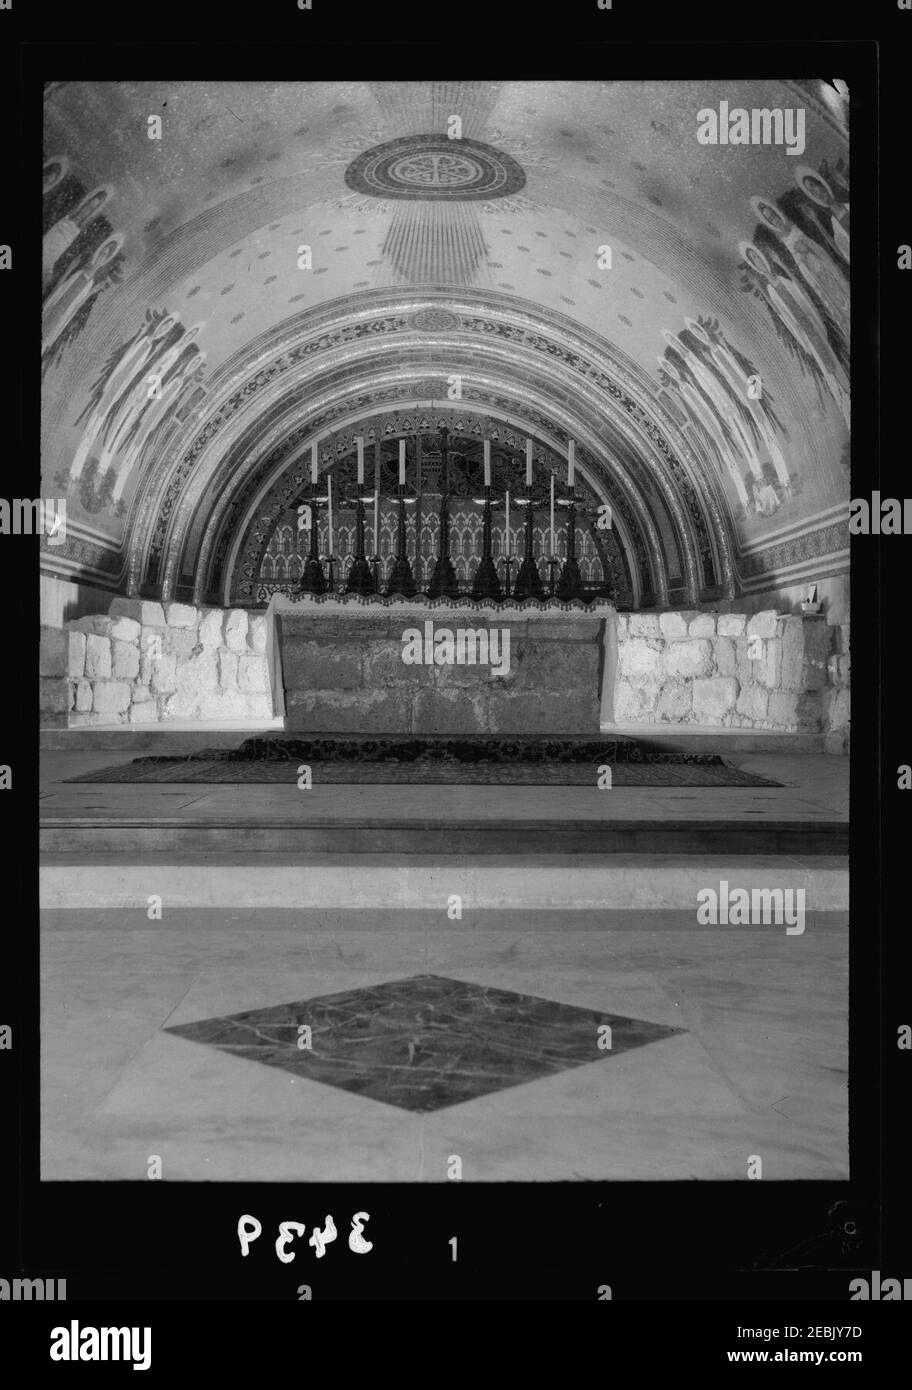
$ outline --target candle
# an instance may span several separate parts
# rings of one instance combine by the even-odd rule
[[[484,438],[484,485],[488,488],[491,484],[491,448],[490,439]]]
[[[532,485],[532,439],[526,439],[526,484],[529,489]]]
[[[374,497],[374,548],[373,550],[374,556],[379,556],[379,490],[375,490]]]
[[[555,481],[553,473],[550,476],[550,522],[551,544],[551,555],[553,558],[556,554],[555,529]]]
[[[568,444],[568,472],[567,483],[569,489],[573,489],[575,484],[575,441],[571,438]]]
[[[313,442],[311,452],[311,483],[315,485],[318,479],[318,447],[316,442]]]
[[[405,439],[400,439],[399,446],[399,485],[405,486],[406,477],[405,472],[406,466],[405,447]]]
[[[363,436],[358,438],[357,443],[357,481],[359,486],[364,485],[364,441]]]
[[[333,516],[332,493],[332,478],[328,474],[327,485],[327,490],[328,509],[327,514],[328,536],[328,556],[332,558],[333,552]]]
[[[510,554],[510,495],[508,489],[505,495],[505,552],[508,557]]]

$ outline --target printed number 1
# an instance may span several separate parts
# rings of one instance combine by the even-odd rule
[[[448,1242],[452,1248],[452,1259],[455,1263],[457,1259],[457,1237],[452,1237]]]

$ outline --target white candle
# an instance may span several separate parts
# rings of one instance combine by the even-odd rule
[[[491,484],[491,448],[490,439],[484,438],[484,485],[488,488]]]
[[[532,485],[532,439],[526,439],[526,484],[529,489]]]
[[[318,480],[318,447],[316,442],[312,443],[311,458],[311,482],[315,485]]]
[[[404,439],[400,439],[399,446],[399,484],[405,486],[406,476],[405,472],[406,466],[405,443]]]
[[[510,495],[508,489],[505,495],[505,552],[508,557],[510,554]]]
[[[333,516],[332,493],[332,480],[330,475],[328,475],[327,482],[327,490],[328,510],[327,514],[328,532],[328,556],[332,558],[333,552]]]
[[[567,477],[568,488],[572,489],[575,484],[575,441],[571,439],[568,444],[568,479]]]
[[[359,437],[357,441],[357,481],[359,486],[364,485],[364,441],[363,437]]]
[[[556,554],[555,527],[555,481],[553,473],[550,476],[550,521],[551,543],[551,555],[553,558]]]
[[[379,491],[375,491],[374,498],[374,556],[379,556]]]

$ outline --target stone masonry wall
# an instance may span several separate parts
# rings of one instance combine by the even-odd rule
[[[850,723],[850,625],[830,626],[823,617],[781,616],[772,610],[749,616],[692,611],[617,615],[617,662],[606,670],[605,713],[616,723],[692,724],[824,733],[827,751],[841,753],[848,750]],[[146,724],[178,720],[271,718],[273,709],[266,655],[265,614],[116,598],[105,615],[82,617],[61,628],[42,628],[40,651],[40,707],[45,725]],[[419,668],[395,667],[397,675]]]
[[[618,652],[613,717],[616,723],[692,724],[825,733],[828,751],[846,752],[849,733],[849,626],[828,626],[824,617],[782,616],[771,610],[752,615],[693,612],[618,615]]]
[[[191,605],[116,598],[105,616],[86,616],[70,622],[63,628],[42,628],[40,650],[40,700],[43,723],[68,727],[119,723],[134,725],[173,720],[270,718],[273,712],[266,658],[266,622],[264,614],[250,614],[245,610],[199,609]]]

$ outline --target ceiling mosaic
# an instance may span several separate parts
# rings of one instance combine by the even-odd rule
[[[55,83],[46,90],[42,338],[44,487],[68,500],[68,544],[44,555],[45,567],[111,585],[142,584],[154,550],[156,573],[180,575],[228,496],[246,496],[257,470],[291,438],[307,449],[309,431],[357,427],[353,404],[443,402],[456,369],[466,398],[490,415],[495,399],[511,402],[512,420],[580,439],[603,497],[622,495],[639,522],[627,561],[636,572],[645,545],[655,572],[705,590],[705,576],[736,591],[845,548],[840,530],[848,503],[850,194],[845,106],[823,82],[645,82],[255,83]],[[697,140],[697,112],[728,106],[805,111],[805,149],[794,157],[784,145],[708,145]]]

